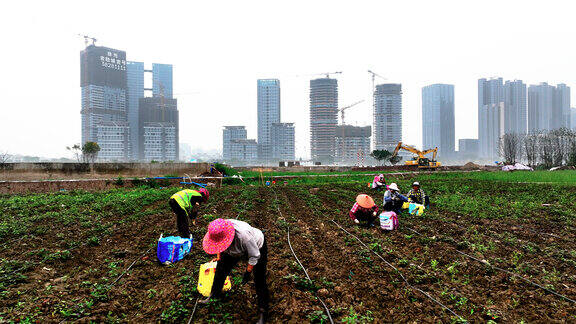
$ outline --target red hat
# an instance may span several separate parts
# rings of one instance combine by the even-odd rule
[[[211,254],[215,254],[220,253],[226,250],[231,244],[234,238],[235,230],[231,221],[219,218],[211,222],[208,226],[208,231],[203,239],[203,248],[206,253]]]

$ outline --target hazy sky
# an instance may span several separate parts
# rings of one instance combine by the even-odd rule
[[[174,91],[180,111],[180,141],[196,148],[221,150],[222,141],[221,128],[225,125],[247,125],[250,138],[256,138],[256,79],[261,78],[281,79],[282,121],[296,123],[297,156],[309,156],[309,74],[339,71],[340,106],[364,99],[364,103],[347,111],[346,119],[349,124],[371,125],[372,115],[370,69],[403,86],[403,138],[406,143],[421,145],[421,87],[433,83],[450,83],[455,85],[456,109],[456,138],[477,138],[477,78],[499,76],[508,79],[521,79],[530,84],[546,81],[576,86],[574,1],[429,1],[294,1],[77,1],[12,1],[4,3],[0,12],[1,60],[3,66],[0,73],[0,151],[49,157],[70,156],[64,147],[80,142],[80,118],[79,53],[85,45],[77,33],[96,37],[99,45],[125,50],[129,60],[174,64]]]

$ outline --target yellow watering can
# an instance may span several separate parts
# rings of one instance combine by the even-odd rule
[[[198,285],[197,289],[203,296],[207,297],[210,295],[213,283],[216,270],[217,262],[213,261],[214,262],[208,262],[201,265],[199,273]],[[225,280],[224,286],[223,287],[223,291],[229,291],[231,288],[231,283],[229,275]]]

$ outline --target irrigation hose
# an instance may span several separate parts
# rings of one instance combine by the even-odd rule
[[[411,288],[419,292],[438,305],[447,310],[452,314],[457,317],[462,321],[467,322],[466,320],[456,313],[450,308],[446,306],[426,292],[417,287],[413,286],[397,268],[387,261],[378,253],[369,248],[365,243],[356,236],[345,229],[339,224],[333,220],[330,220],[343,231],[356,239],[359,243],[370,251],[398,273],[398,274],[407,285]]]
[[[292,246],[290,238],[290,234],[289,225],[286,226],[287,232],[287,238],[288,244],[292,254],[301,268],[302,268],[306,276],[310,283],[314,283],[313,282],[308,273],[306,269],[301,262],[297,256]],[[314,294],[319,301],[320,301],[324,308],[331,324],[334,324],[331,314],[328,307],[327,306],[321,297],[316,295],[315,291]],[[275,201],[278,203],[278,197],[275,190],[273,188],[272,190],[275,196]],[[283,215],[280,208],[278,204],[277,203],[276,206],[281,217],[283,217]]]
[[[199,296],[196,300],[196,301],[193,308],[192,313],[187,323],[188,324],[192,323],[192,320],[194,316],[197,306],[198,302],[200,298]]]
[[[113,282],[108,286],[111,287],[117,283],[132,267],[135,263],[151,251],[153,247],[150,247],[146,252],[141,255],[131,263],[129,267],[122,272],[122,274],[113,281]]]

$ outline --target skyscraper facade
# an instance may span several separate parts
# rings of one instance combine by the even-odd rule
[[[373,141],[375,150],[392,150],[402,138],[402,91],[401,84],[381,84],[376,86],[374,94],[374,111],[373,116],[374,120],[373,127]]]
[[[143,62],[126,62],[126,52],[92,44],[81,51],[80,60],[81,64],[82,118],[82,144],[92,140],[100,145],[99,160],[120,161],[144,159],[148,160],[173,161],[178,159],[178,114],[176,100],[172,100],[172,66],[167,64],[153,64],[152,70],[145,70]],[[153,97],[145,98],[144,80],[146,72],[153,72]],[[155,147],[151,143],[159,144],[163,148]],[[149,123],[154,123],[154,127]]]
[[[502,77],[488,80],[483,78],[478,80],[478,153],[480,158],[493,159],[498,157],[498,143],[499,139],[504,133],[504,90]]]
[[[570,111],[571,119],[571,129],[575,131],[576,131],[576,108],[571,108]]]
[[[130,134],[127,119],[127,113],[126,60],[126,52],[110,48],[90,45],[82,51],[80,56],[81,68],[81,79],[82,107],[81,111],[82,129],[82,144],[90,141],[98,143],[101,148],[99,158],[106,160],[128,160],[130,156]]]
[[[258,159],[258,148],[257,143],[255,139],[235,139],[230,142],[231,147],[229,160],[241,164],[248,165],[257,163]]]
[[[176,99],[160,97],[147,97],[139,99],[139,150],[140,154],[139,159],[146,161],[177,161],[179,158],[179,113],[177,109],[177,103]]]
[[[537,85],[531,85],[528,89],[528,132],[548,131],[558,129],[565,126],[568,122],[564,120],[567,116],[565,112],[570,106],[570,88],[563,84],[561,84],[555,87],[544,82]]]
[[[554,129],[561,128],[571,128],[571,118],[570,114],[571,104],[571,97],[570,88],[565,84],[558,84],[556,87],[556,93],[555,102],[556,110],[554,110],[558,113],[557,117],[556,114],[553,119],[553,125]]]
[[[127,114],[131,137],[131,156],[134,161],[140,158],[139,141],[140,136],[139,119],[139,100],[144,97],[144,62],[134,62],[128,61],[126,66],[127,80]]]
[[[223,130],[223,159],[227,161],[232,159],[232,141],[242,139],[247,139],[247,131],[245,126],[225,126]]]
[[[454,154],[455,150],[455,119],[454,96],[454,86],[449,84],[434,84],[422,88],[422,109],[423,149],[429,149],[437,147],[439,156],[450,156]]]
[[[371,126],[365,126],[363,127],[347,125],[338,125],[336,129],[335,152],[336,161],[351,163],[350,162],[354,163],[368,158],[371,152],[370,149]]]
[[[281,115],[280,81],[276,79],[261,79],[257,81],[257,107],[258,131],[259,159],[263,161],[270,160],[272,156],[271,133],[272,123],[280,123]]]
[[[311,156],[313,160],[330,162],[334,160],[335,146],[335,134],[338,118],[338,86],[337,79],[327,78],[314,79],[310,81],[310,138]]]
[[[279,161],[290,161],[295,160],[295,132],[294,123],[273,123],[271,126],[271,139],[272,155],[272,159]]]
[[[166,64],[152,63],[152,91],[154,97],[164,96],[166,98],[173,98],[173,66],[170,64]]]
[[[513,81],[506,81],[503,87],[504,95],[504,133],[509,134],[513,133],[518,134],[527,134],[527,94],[526,85],[520,80],[515,80]]]

